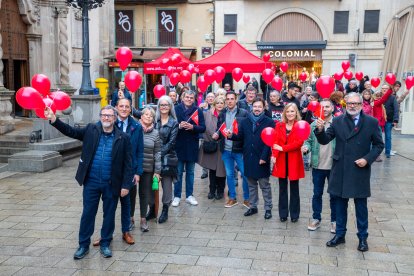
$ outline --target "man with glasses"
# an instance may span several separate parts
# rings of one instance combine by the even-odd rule
[[[49,107],[46,107],[44,113],[46,118],[50,120],[50,124],[66,136],[83,141],[82,152],[75,178],[79,184],[84,186],[83,191],[83,210],[80,223],[79,236],[79,247],[74,255],[74,259],[83,259],[88,253],[92,235],[94,231],[95,219],[98,210],[100,198],[102,197],[103,205],[103,222],[101,230],[100,251],[104,258],[112,257],[112,252],[109,247],[113,234],[115,226],[115,214],[119,196],[124,197],[128,195],[133,180],[131,144],[130,137],[114,126],[117,116],[117,112],[115,108],[109,105],[102,108],[100,112],[100,121],[95,124],[91,123],[82,128],[75,128],[58,120]]]
[[[325,130],[324,126],[326,122],[319,118],[316,123],[315,136],[320,144],[325,145],[336,137],[336,145],[335,150],[332,156],[333,161],[331,172],[329,179],[328,193],[335,197],[336,215],[336,235],[325,244],[329,247],[335,247],[340,244],[345,243],[345,239],[347,220],[347,212],[348,202],[350,198],[354,199],[355,208],[359,241],[358,250],[363,252],[368,250],[368,245],[367,241],[368,233],[368,218],[367,199],[371,194],[370,185],[371,165],[381,153],[384,148],[381,132],[378,126],[378,120],[361,112],[362,108],[362,97],[359,93],[351,92],[345,97],[346,105],[346,113],[334,118],[330,127]]]

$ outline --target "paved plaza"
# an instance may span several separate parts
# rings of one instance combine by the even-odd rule
[[[311,216],[311,201],[312,189],[309,171],[300,183],[301,203],[301,215],[298,223],[279,222],[277,208],[278,187],[276,180],[272,178],[274,207],[272,219],[265,222],[262,199],[259,206],[259,214],[252,217],[243,217],[244,209],[241,205],[228,209],[224,208],[224,200],[212,201],[207,199],[208,179],[200,180],[200,167],[196,174],[195,194],[200,206],[190,206],[183,201],[178,208],[171,208],[169,222],[159,225],[151,220],[149,232],[143,234],[137,228],[132,232],[136,240],[135,245],[130,246],[121,240],[119,209],[117,216],[115,237],[112,243],[113,257],[105,260],[94,247],[84,260],[73,261],[73,254],[78,245],[78,231],[82,205],[81,199],[82,191],[74,179],[78,159],[67,160],[60,168],[42,174],[24,173],[0,173],[0,275],[149,275],[153,274],[180,275],[321,275],[375,275],[414,274],[414,136],[394,135],[394,150],[398,151],[397,155],[380,163],[374,163],[372,170],[372,196],[369,200],[369,251],[364,253],[357,251],[358,240],[355,234],[356,230],[353,203],[349,208],[348,233],[345,244],[334,248],[326,248],[325,244],[332,236],[329,231],[328,197],[324,195],[323,223],[320,229],[314,232],[307,231],[307,225]],[[96,226],[100,229],[103,214],[99,211]],[[99,236],[95,230],[94,239]]]

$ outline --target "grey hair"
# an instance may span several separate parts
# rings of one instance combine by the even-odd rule
[[[161,97],[160,97],[157,104],[157,107],[155,115],[155,119],[156,121],[160,120],[161,116],[160,111],[160,103],[161,101],[165,101],[169,104],[170,108],[169,116],[176,120],[177,119],[176,116],[174,105],[171,98],[169,96],[165,95]]]
[[[360,99],[360,103],[362,103],[363,99],[362,95],[356,92],[351,92],[347,94],[346,95],[344,98],[346,102],[348,98],[354,97],[358,97]]]
[[[269,95],[273,93],[277,94],[275,95],[278,96],[280,97],[280,92],[276,90],[271,90],[269,93]]]
[[[100,115],[102,114],[102,110],[112,110],[116,118],[118,116],[118,112],[117,111],[114,107],[110,105],[108,105],[104,106],[103,109],[102,107],[100,111]]]
[[[192,96],[196,97],[196,93],[194,91],[190,90],[187,90],[182,93],[188,95],[194,95]]]
[[[143,107],[142,114],[142,115],[148,111],[150,112],[153,118],[153,122],[155,122],[155,112],[153,108],[151,107],[145,107],[144,109]]]

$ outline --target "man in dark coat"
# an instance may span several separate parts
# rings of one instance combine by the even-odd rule
[[[111,100],[111,104],[114,108],[115,107],[119,99],[124,98],[126,98],[132,101],[132,96],[128,90],[125,85],[125,82],[121,81],[120,81],[118,85],[119,88],[114,90],[114,91],[112,94]]]
[[[354,199],[356,214],[359,242],[358,251],[368,251],[368,245],[367,241],[368,233],[368,218],[367,199],[371,194],[370,185],[371,165],[381,153],[384,148],[384,144],[382,138],[377,119],[367,115],[362,112],[362,96],[358,93],[353,92],[348,94],[345,98],[346,104],[346,113],[334,118],[330,127],[325,132],[324,127],[324,120],[318,119],[314,133],[319,143],[325,145],[336,137],[336,147],[333,156],[333,163],[329,180],[328,193],[336,197],[335,200],[337,223],[336,234],[334,238],[327,242],[327,247],[333,247],[345,242],[348,202],[350,198]]]
[[[391,95],[385,103],[384,105],[386,112],[386,122],[384,127],[385,143],[385,154],[387,158],[391,158],[389,157],[396,154],[392,151],[392,129],[393,127],[398,125],[399,115],[399,105],[397,101],[397,97],[395,95]]]
[[[195,93],[190,90],[186,90],[183,94],[183,98],[181,103],[175,107],[176,114],[179,125],[175,148],[178,159],[178,177],[177,182],[174,183],[174,199],[172,203],[172,207],[177,207],[180,202],[182,191],[182,183],[184,168],[185,165],[186,179],[186,202],[192,205],[198,205],[198,203],[193,195],[194,173],[195,164],[198,160],[199,138],[201,133],[205,132],[206,128],[204,118],[203,111],[194,105],[195,99]],[[197,111],[198,115],[194,113]]]
[[[261,133],[264,128],[269,127],[274,128],[275,124],[273,120],[265,115],[265,101],[260,98],[253,99],[252,113],[249,113],[247,118],[241,121],[237,135],[233,135],[230,130],[228,135],[230,139],[243,141],[243,159],[245,163],[244,174],[247,179],[249,188],[250,204],[250,208],[245,212],[244,216],[250,216],[258,212],[257,205],[259,200],[258,197],[258,187],[259,185],[263,196],[265,213],[264,218],[269,219],[272,217],[271,210],[273,206],[272,203],[272,199],[271,188],[269,180],[270,172],[270,160],[271,150],[269,146],[265,145],[261,138]]]
[[[82,152],[75,178],[79,184],[84,186],[83,191],[83,210],[80,224],[79,237],[79,247],[74,255],[74,259],[82,259],[89,251],[89,247],[94,229],[96,214],[98,210],[100,197],[102,197],[104,218],[101,230],[100,251],[103,256],[107,258],[112,256],[112,252],[109,247],[113,234],[115,226],[115,214],[119,196],[124,197],[128,195],[133,180],[132,163],[131,143],[128,135],[124,133],[114,126],[117,114],[116,109],[109,105],[102,108],[100,112],[100,122],[94,124],[90,123],[85,128],[75,128],[60,121],[53,113],[49,107],[45,109],[45,117],[49,119],[52,126],[53,126],[66,136],[83,141]]]

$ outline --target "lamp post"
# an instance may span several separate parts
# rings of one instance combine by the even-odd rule
[[[82,10],[82,46],[83,44],[82,53],[82,81],[81,86],[79,91],[80,95],[93,95],[93,88],[91,84],[90,69],[89,46],[89,20],[88,13],[90,9],[94,9],[100,7],[104,4],[104,0],[66,0],[67,4],[72,7]]]

